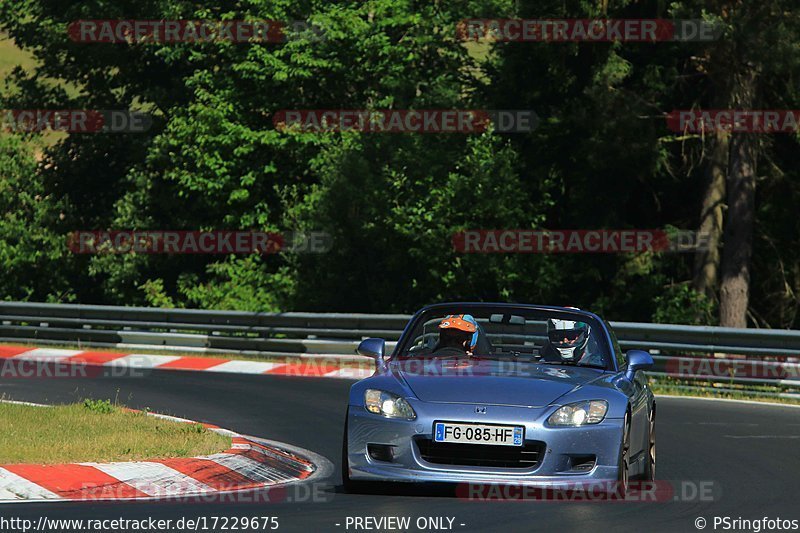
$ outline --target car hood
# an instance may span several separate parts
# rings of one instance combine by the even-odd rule
[[[417,398],[425,402],[440,403],[469,403],[473,404],[542,407],[550,404],[565,394],[601,376],[604,372],[594,368],[540,364],[525,361],[478,359],[434,359],[412,358],[393,362],[389,369],[399,379],[405,382]]]

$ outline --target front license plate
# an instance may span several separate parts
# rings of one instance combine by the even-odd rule
[[[441,422],[434,422],[434,442],[441,442],[494,445],[515,446],[522,446],[524,437],[524,427],[520,426],[488,425]]]

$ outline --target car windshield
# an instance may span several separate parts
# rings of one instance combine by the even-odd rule
[[[400,341],[397,354],[401,358],[473,357],[490,359],[501,358],[525,358],[546,364],[589,366],[606,369],[610,368],[611,354],[600,321],[583,313],[566,310],[548,310],[506,306],[489,307],[464,305],[444,308],[435,308],[427,311],[418,317],[413,326]]]

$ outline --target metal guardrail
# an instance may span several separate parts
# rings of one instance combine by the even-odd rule
[[[620,341],[621,347],[667,350],[679,350],[691,352],[754,355],[769,355],[800,356],[800,330],[744,329],[707,326],[697,326],[619,322],[611,322],[612,326]]]
[[[22,342],[165,350],[256,353],[279,356],[303,356],[344,354],[355,360],[354,351],[359,341],[367,337],[383,337],[390,341],[397,341],[410,316],[401,314],[273,313],[198,310],[16,302],[0,302],[0,340]],[[646,349],[652,352],[657,365],[652,375],[729,383],[766,384],[800,388],[800,330],[749,329],[622,322],[611,322],[623,349]],[[714,363],[704,368],[702,361]]]

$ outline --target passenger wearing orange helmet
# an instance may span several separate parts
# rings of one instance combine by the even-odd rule
[[[474,318],[470,315],[448,315],[439,323],[439,341],[431,354],[437,357],[460,356],[470,355],[476,343],[477,333],[477,324]]]

